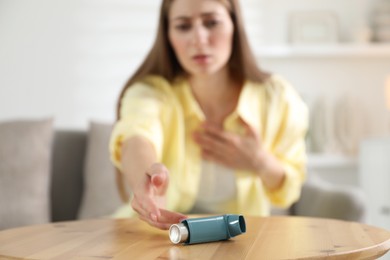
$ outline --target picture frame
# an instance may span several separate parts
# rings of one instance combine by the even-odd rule
[[[289,42],[292,44],[328,44],[337,43],[339,40],[339,27],[337,14],[331,11],[304,11],[300,12],[294,12],[290,13],[289,20]]]

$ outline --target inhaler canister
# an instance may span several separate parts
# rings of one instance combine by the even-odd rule
[[[230,238],[241,234],[246,232],[246,226],[244,217],[241,215],[227,214],[225,215],[208,217],[188,219],[184,220],[180,223],[172,225],[169,230],[169,234],[171,242],[175,244],[181,243],[190,244],[210,242],[230,239]]]

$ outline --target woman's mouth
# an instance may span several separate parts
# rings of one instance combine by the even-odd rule
[[[207,64],[210,60],[210,56],[208,55],[202,54],[197,55],[193,56],[193,59],[196,63],[201,64]]]

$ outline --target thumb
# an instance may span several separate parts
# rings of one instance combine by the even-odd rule
[[[258,136],[258,135],[254,128],[245,121],[240,117],[240,121],[243,126],[244,126],[246,133],[246,135],[257,138]]]
[[[168,170],[163,164],[159,163],[154,163],[147,172],[147,173],[150,177],[152,186],[157,192],[157,194],[162,195],[164,194],[168,186],[169,178]]]

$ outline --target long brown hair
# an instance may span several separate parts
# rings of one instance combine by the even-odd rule
[[[171,5],[174,0],[163,0],[161,5],[156,39],[151,49],[143,62],[133,75],[129,78],[121,92],[117,105],[117,119],[119,119],[120,114],[121,101],[126,90],[134,83],[141,80],[148,75],[159,75],[171,82],[179,75],[183,74],[184,70],[179,62],[169,41],[168,34],[168,15]],[[239,4],[239,0],[218,0],[226,6],[230,14],[234,27],[232,53],[228,63],[231,75],[240,83],[245,79],[257,82],[264,82],[269,76],[269,74],[261,70],[256,63],[255,57],[250,48],[244,27],[241,10]]]

